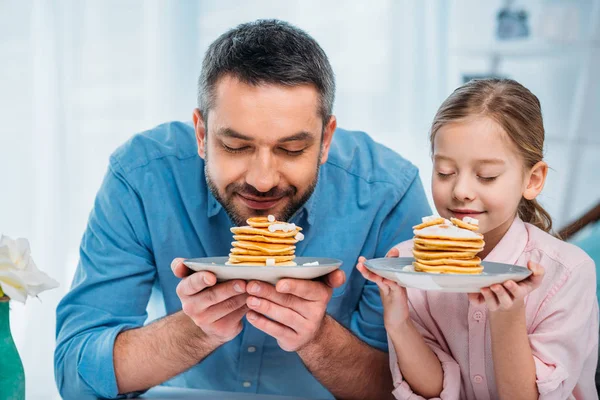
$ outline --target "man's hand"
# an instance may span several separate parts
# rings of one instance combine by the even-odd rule
[[[342,285],[345,281],[344,271],[336,270],[324,277],[323,281],[312,281],[297,279],[281,279],[276,286],[260,281],[250,281],[246,287],[250,295],[245,302],[251,310],[247,315],[248,321],[254,326],[275,338],[282,349],[286,351],[297,351],[315,338],[321,327],[324,319],[327,305],[331,297],[333,289]]]
[[[242,280],[234,280],[217,284],[215,275],[205,271],[192,273],[183,263],[184,259],[176,257],[171,264],[173,272],[176,276],[183,279],[178,285],[176,291],[182,303],[182,310],[205,334],[208,341],[218,346],[235,338],[241,331],[243,326],[241,320],[247,312],[246,300],[248,296],[246,292],[246,283]]]

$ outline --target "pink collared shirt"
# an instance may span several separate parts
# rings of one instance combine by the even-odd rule
[[[596,277],[594,261],[578,247],[559,240],[517,217],[506,234],[485,260],[525,266],[530,259],[545,267],[545,275],[542,284],[526,298],[526,325],[536,367],[537,383],[540,399],[598,399],[594,379],[598,354],[599,314],[596,293]],[[491,348],[491,342],[486,305],[474,306],[469,303],[466,293],[444,293],[408,289],[411,316],[416,326],[441,362],[444,375],[440,399],[497,399],[498,395],[495,382]],[[391,341],[390,346],[390,362],[394,383],[394,396],[398,399],[421,399],[402,377]],[[412,257],[412,240],[396,245],[401,255]]]

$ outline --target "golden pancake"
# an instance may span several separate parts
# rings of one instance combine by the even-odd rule
[[[296,246],[288,244],[283,244],[265,243],[246,241],[236,241],[231,243],[233,247],[250,250],[263,252],[267,254],[277,254],[282,252],[295,251]]]
[[[247,219],[247,225],[255,228],[267,228],[270,224],[276,222],[270,222],[267,217],[254,217]]]
[[[291,261],[295,259],[295,255],[284,256],[266,255],[255,256],[249,255],[229,255],[229,261],[234,263],[249,262],[266,262],[267,259],[272,259],[276,262]]]
[[[457,226],[461,228],[473,231],[478,231],[479,227],[480,226],[469,223],[468,223],[456,218],[450,218],[451,222]]]
[[[426,221],[422,222],[422,223],[415,226],[413,226],[413,230],[418,230],[431,226],[444,224],[445,221],[444,218],[439,217]]]
[[[277,254],[271,254],[260,251],[253,250],[249,250],[242,248],[237,248],[233,247],[235,248],[230,249],[230,254],[237,255],[257,255],[255,256],[262,255],[268,256],[271,255],[278,255],[285,256],[294,255],[294,250],[276,253]]]
[[[416,259],[430,260],[443,259],[471,259],[476,256],[477,252],[473,251],[450,252],[444,251],[425,251],[413,249],[413,254]]]
[[[474,267],[479,266],[481,262],[481,258],[476,257],[469,259],[454,259],[446,258],[430,260],[417,258],[416,261],[423,265],[430,266],[441,266],[446,265],[451,266]]]
[[[428,248],[433,249],[459,248],[472,249],[478,249],[483,248],[485,244],[483,240],[475,241],[462,241],[452,240],[432,239],[428,238],[414,237],[414,243],[420,244]]]
[[[442,266],[429,266],[422,264],[418,262],[413,262],[413,267],[414,265],[416,271],[426,272],[431,273],[443,273],[466,274],[480,274],[483,270],[483,266],[475,267],[465,267],[444,265]]]
[[[483,250],[483,246],[479,247],[455,247],[451,246],[443,247],[430,245],[426,245],[418,243],[414,243],[413,248],[417,250],[434,251],[432,250],[441,251],[451,251],[455,252],[466,251],[474,251],[479,252]]]
[[[233,239],[237,241],[247,241],[261,243],[267,243],[290,244],[295,244],[299,241],[293,238],[286,238],[268,237],[260,235],[233,235]]]
[[[248,226],[241,227],[233,227],[229,230],[235,235],[257,235],[269,237],[282,238],[293,238],[299,231],[297,228],[287,232],[282,231],[278,231],[272,232],[265,228],[255,228]]]

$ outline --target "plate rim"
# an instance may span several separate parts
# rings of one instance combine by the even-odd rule
[[[526,278],[532,274],[532,271],[527,268],[513,264],[502,263],[482,260],[482,264],[486,263],[490,263],[508,265],[523,269],[523,271],[518,271],[501,273],[485,274],[465,274],[455,273],[433,274],[428,274],[428,276],[433,276],[438,277],[442,276],[447,277],[465,277],[479,279],[492,276],[512,275],[517,274],[524,276]],[[414,257],[379,257],[377,258],[369,259],[365,261],[365,265],[370,269],[392,272],[420,276],[425,276],[422,274],[427,274],[426,272],[412,271],[405,271],[401,269],[395,269],[390,267],[384,268],[377,268],[369,265],[370,261],[387,259],[391,258],[396,259],[404,259],[413,260],[404,266],[412,265],[412,261],[415,261]],[[455,278],[447,278],[451,280]]]
[[[227,265],[224,263],[220,264],[208,263],[204,263],[204,265],[214,267],[218,267],[222,268],[224,267],[233,269],[238,268],[244,268],[246,269],[256,267],[262,270],[271,269],[275,269],[279,270],[284,269],[303,269],[313,267],[334,267],[338,268],[343,265],[343,261],[339,259],[328,257],[315,257],[303,256],[295,258],[294,261],[300,258],[323,259],[332,260],[336,262],[316,265],[306,265],[284,266],[266,266],[246,265],[242,264],[236,265]],[[198,264],[202,264],[202,262],[195,261],[195,260],[219,258],[228,259],[228,256],[217,256],[213,257],[204,257],[190,258],[183,261],[184,265],[187,265],[186,262],[193,262]]]

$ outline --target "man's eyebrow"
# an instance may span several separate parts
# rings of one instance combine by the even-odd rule
[[[302,131],[287,137],[279,139],[278,141],[279,143],[283,143],[295,141],[303,141],[310,140],[314,139],[314,135],[306,131]]]
[[[218,136],[249,141],[253,141],[253,138],[245,135],[230,128],[222,128],[217,130],[216,134]],[[305,131],[301,131],[287,137],[282,138],[277,141],[280,143],[284,143],[296,141],[303,141],[310,140],[314,139],[314,135],[309,132]]]
[[[253,141],[253,138],[250,137],[242,134],[230,128],[222,128],[217,130],[216,135],[217,133],[217,136],[225,137],[249,141]]]

